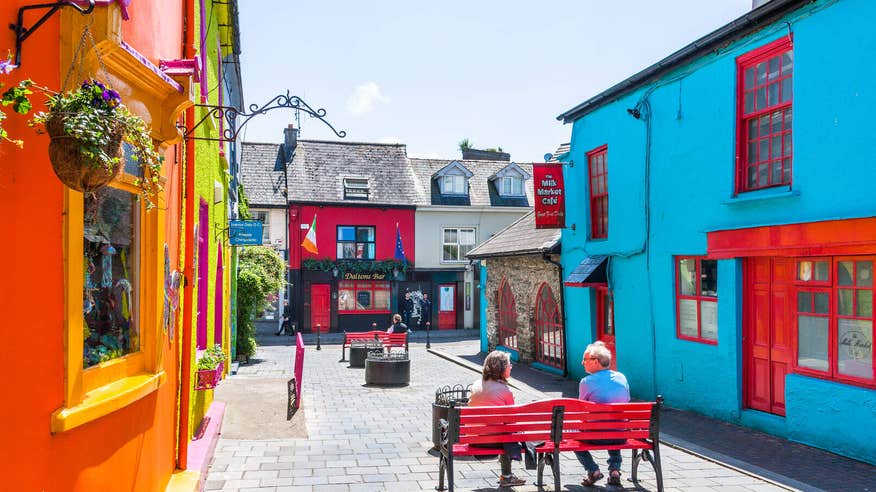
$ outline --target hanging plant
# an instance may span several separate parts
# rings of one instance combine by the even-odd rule
[[[0,98],[0,103],[4,107],[12,105],[13,111],[20,114],[25,114],[29,112],[32,107],[28,97],[33,92],[30,90],[31,80],[24,80],[4,92]],[[10,139],[7,132],[2,126],[2,122],[6,119],[6,115],[4,111],[0,110],[0,142],[5,141],[9,142],[20,148],[23,148],[23,141]],[[0,60],[0,75],[6,75],[12,72],[17,67],[11,63],[11,54],[8,54],[6,60]],[[0,89],[5,85],[0,82]]]
[[[319,271],[330,273],[336,268],[341,276],[345,273],[355,273],[359,274],[370,273],[392,274],[394,270],[400,272],[407,272],[412,266],[410,263],[393,260],[371,261],[349,260],[334,260],[327,258],[322,259],[304,259],[301,263],[303,269]]]
[[[92,192],[106,185],[117,176],[124,162],[123,141],[128,143],[133,152],[131,158],[139,164],[143,175],[135,180],[148,209],[154,206],[153,197],[162,190],[160,175],[163,158],[154,148],[148,127],[140,117],[133,114],[122,103],[118,93],[97,80],[92,79],[84,82],[74,91],[56,93],[40,86],[33,86],[51,95],[46,104],[50,111],[37,113],[30,123],[41,131],[42,127],[51,138],[49,156],[56,175],[67,186],[80,192]]]

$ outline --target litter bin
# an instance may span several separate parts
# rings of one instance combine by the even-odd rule
[[[369,352],[374,351],[383,352],[383,346],[380,342],[355,340],[351,342],[349,350],[349,367],[354,367],[361,368],[365,367],[366,358]]]
[[[384,353],[376,351],[368,352],[365,362],[365,383],[376,385],[405,385],[410,383],[410,361],[408,353],[395,352],[393,353]]]
[[[435,400],[432,405],[432,419],[433,423],[432,430],[432,441],[435,449],[440,447],[441,440],[440,419],[447,419],[451,400],[456,400],[456,407],[463,406],[467,406],[471,390],[471,384],[464,386],[460,384],[448,385],[438,388],[435,393]]]

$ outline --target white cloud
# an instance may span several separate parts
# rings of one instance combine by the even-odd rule
[[[383,103],[385,104],[390,102],[390,98],[382,94],[379,85],[375,82],[369,81],[356,87],[348,99],[347,104],[347,109],[354,115],[362,115],[373,111],[378,103]]]

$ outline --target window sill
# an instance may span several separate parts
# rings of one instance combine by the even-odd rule
[[[54,412],[51,419],[51,433],[57,433],[64,432],[102,417],[123,408],[157,390],[167,379],[166,373],[162,371],[157,373],[143,373],[121,379],[96,389],[86,394],[82,402],[74,406],[62,408]]]
[[[723,202],[724,205],[740,205],[753,204],[768,200],[773,200],[791,198],[800,196],[800,191],[791,189],[790,187],[783,187],[742,193]]]

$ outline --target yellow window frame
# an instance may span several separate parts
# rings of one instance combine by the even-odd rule
[[[84,219],[84,201],[82,193],[65,187],[64,195],[65,211],[63,225],[63,255],[65,295],[65,404],[51,415],[51,429],[53,433],[63,432],[92,421],[125,407],[157,390],[166,381],[166,375],[161,366],[160,325],[162,305],[158,302],[162,281],[158,273],[163,271],[163,260],[158,253],[163,234],[164,212],[156,209],[148,211],[140,205],[139,256],[139,273],[135,288],[140,296],[136,312],[140,334],[139,351],[83,369],[83,335],[82,294],[84,287],[83,255]],[[134,176],[122,174],[109,185],[139,195]]]

